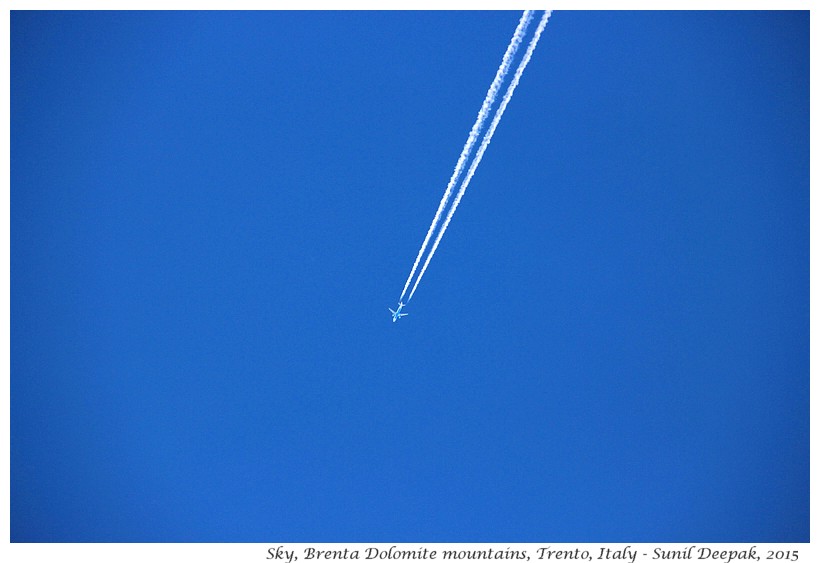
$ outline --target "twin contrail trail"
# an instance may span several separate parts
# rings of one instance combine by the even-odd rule
[[[526,10],[522,15],[512,38],[503,57],[494,79],[486,95],[475,122],[470,132],[432,222],[429,228],[403,289],[400,300],[404,297],[432,234],[452,193],[453,188],[465,165],[468,157],[475,143],[509,69],[511,63],[520,45],[532,16],[532,11]]]
[[[532,17],[533,11],[524,11],[480,110],[475,123],[469,134],[453,173],[403,289],[399,302],[399,309],[394,314],[394,323],[404,304],[402,301],[417,269],[423,254],[449,200],[454,187],[466,164],[471,151],[489,114],[490,109],[496,100],[498,92],[525,34]],[[551,14],[551,10],[546,10],[541,20],[489,126],[464,178],[461,186],[434,241],[407,300],[412,298],[477,168],[490,142],[495,131],[528,63]]]
[[[434,242],[409,296],[408,301],[412,298],[456,210],[490,142],[495,131],[528,63],[551,14],[549,10],[544,14],[534,35],[519,65],[495,115],[474,158],[441,228]]]

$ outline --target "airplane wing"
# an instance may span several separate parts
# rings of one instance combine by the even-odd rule
[[[396,312],[390,308],[387,309],[392,313],[395,314]]]

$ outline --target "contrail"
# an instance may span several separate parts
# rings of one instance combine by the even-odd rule
[[[475,122],[469,134],[448,185],[405,284],[399,300],[403,298],[414,275],[432,234],[440,219],[442,212],[452,193],[453,188],[465,165],[468,157],[475,143],[507,73],[511,63],[519,47],[532,16],[533,11],[525,10],[522,15],[512,38],[503,57],[494,79],[486,95]]]
[[[410,301],[432,258],[470,182],[473,175],[483,156],[491,140],[495,130],[515,90],[536,46],[541,34],[547,23],[551,14],[551,10],[547,10],[543,16],[523,58],[520,63],[508,88],[474,158],[458,192],[416,280],[408,299]]]

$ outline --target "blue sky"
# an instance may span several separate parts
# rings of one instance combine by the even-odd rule
[[[11,540],[28,542],[193,541],[805,542],[809,535],[809,12],[555,12],[458,211],[401,323],[391,324],[387,306],[394,306],[520,12],[11,12]]]

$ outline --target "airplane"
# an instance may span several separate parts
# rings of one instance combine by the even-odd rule
[[[401,313],[402,308],[406,305],[400,301],[398,307],[396,311],[390,308],[388,308],[392,314],[392,318],[394,323],[400,318],[408,315],[408,313]]]

